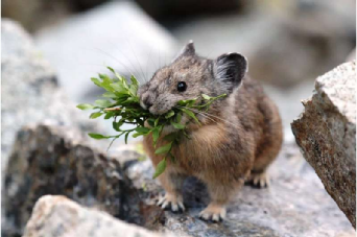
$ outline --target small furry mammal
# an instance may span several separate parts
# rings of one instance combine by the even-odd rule
[[[247,182],[259,187],[264,187],[268,185],[266,170],[278,154],[282,143],[282,128],[281,119],[277,107],[266,95],[260,85],[246,76],[247,62],[243,56],[237,53],[224,54],[213,60],[200,57],[195,52],[194,46],[191,41],[171,64],[160,69],[156,72],[150,81],[139,89],[139,94],[142,106],[154,114],[162,114],[174,107],[179,100],[194,98],[198,97],[202,94],[216,96],[226,93],[227,97],[217,100],[212,104],[207,112],[196,114],[201,123],[200,125],[183,118],[184,122],[189,121],[187,128],[190,139],[182,139],[179,145],[174,147],[172,151],[176,159],[174,163],[167,159],[168,164],[165,172],[158,177],[166,192],[165,196],[158,202],[162,208],[169,208],[173,211],[184,210],[181,187],[186,176],[194,176],[203,181],[207,186],[212,202],[199,214],[202,219],[214,221],[221,221],[225,216],[225,206],[236,192]],[[162,156],[156,155],[151,136],[144,137],[144,148],[155,166],[162,160]],[[174,127],[168,126],[163,129],[163,136],[173,131]],[[167,141],[159,140],[158,146],[164,145]]]

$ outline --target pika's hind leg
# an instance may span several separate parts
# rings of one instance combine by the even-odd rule
[[[243,185],[243,179],[234,185],[226,183],[211,183],[207,182],[207,187],[210,195],[211,201],[207,207],[202,211],[201,211],[199,215],[200,219],[207,220],[205,221],[219,222],[226,218],[226,206],[232,197]]]
[[[276,158],[280,150],[282,143],[283,138],[282,129],[282,124],[279,113],[277,108],[274,104],[270,99],[266,98],[260,102],[261,104],[260,108],[263,113],[265,117],[265,123],[263,127],[263,136],[259,142],[258,140],[257,148],[255,152],[255,157],[253,167],[251,171],[251,175],[247,181],[247,183],[253,186],[253,187],[264,188],[269,186],[269,178],[267,174],[267,170],[270,165]]]
[[[277,140],[279,141],[271,141],[270,143],[260,147],[260,149],[257,153],[256,157],[254,161],[253,167],[250,175],[246,182],[246,184],[250,185],[257,188],[265,188],[269,186],[270,182],[267,170],[270,165],[276,158],[280,150],[281,145],[281,141]]]
[[[182,186],[186,176],[174,172],[169,169],[167,169],[164,173],[159,176],[158,178],[165,190],[165,195],[159,199],[158,204],[162,209],[169,209],[174,212],[178,212],[186,210],[185,209],[183,202],[183,198],[181,192]]]
[[[262,171],[258,172],[254,170],[253,169],[249,177],[245,183],[246,185],[250,185],[257,188],[266,188],[269,186],[270,182],[269,177],[267,171],[267,170]]]

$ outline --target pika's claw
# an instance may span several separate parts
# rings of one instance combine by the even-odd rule
[[[173,212],[181,212],[185,211],[185,208],[183,204],[183,200],[181,196],[175,196],[170,194],[166,194],[164,197],[160,198],[160,199],[157,204],[159,206],[163,209],[165,210],[169,209]]]
[[[250,185],[256,188],[266,188],[270,185],[269,178],[266,172],[264,172],[262,173],[255,174],[253,173],[251,174],[249,179],[247,180],[246,184]]]
[[[224,220],[226,215],[226,211],[224,207],[216,205],[211,204],[199,214],[199,218],[203,220],[207,221],[216,222],[214,223],[220,222]]]

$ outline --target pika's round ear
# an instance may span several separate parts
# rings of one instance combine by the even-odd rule
[[[190,40],[183,48],[178,55],[174,58],[172,62],[173,62],[180,58],[184,56],[193,56],[195,55],[195,51],[194,44],[192,40]]]
[[[226,89],[230,93],[237,87],[241,84],[243,78],[248,70],[248,64],[246,58],[240,54],[235,52],[233,53],[223,54],[217,58],[214,62],[214,67],[215,79],[221,83]]]

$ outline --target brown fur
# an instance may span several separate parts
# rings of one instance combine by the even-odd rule
[[[276,157],[280,149],[282,141],[282,126],[280,117],[276,106],[265,94],[261,86],[255,81],[245,76],[239,88],[232,91],[228,97],[214,103],[207,112],[215,117],[208,118],[204,115],[197,115],[202,124],[189,123],[188,132],[191,139],[182,139],[179,145],[173,148],[172,152],[176,159],[174,163],[167,159],[168,163],[166,171],[158,178],[169,196],[175,196],[182,200],[180,190],[185,176],[194,176],[206,183],[212,201],[208,208],[202,212],[201,216],[205,219],[217,220],[224,217],[225,211],[224,207],[245,182],[256,177],[264,178],[266,169]],[[192,98],[204,93],[211,95],[218,95],[225,92],[214,78],[214,61],[201,58],[194,54],[183,53],[174,63],[156,73],[150,82],[141,92],[141,98],[150,97],[153,102],[150,111],[154,113],[163,113],[170,109],[178,100]],[[151,136],[146,136],[144,140],[144,147],[155,167],[164,157],[156,155]],[[184,93],[179,93],[174,89],[178,81],[185,81],[190,90]],[[169,133],[173,128],[164,128],[164,133]],[[158,146],[165,144],[164,140],[159,139]],[[159,98],[160,94],[165,98],[163,103]],[[160,111],[155,111],[156,107],[161,107]]]

